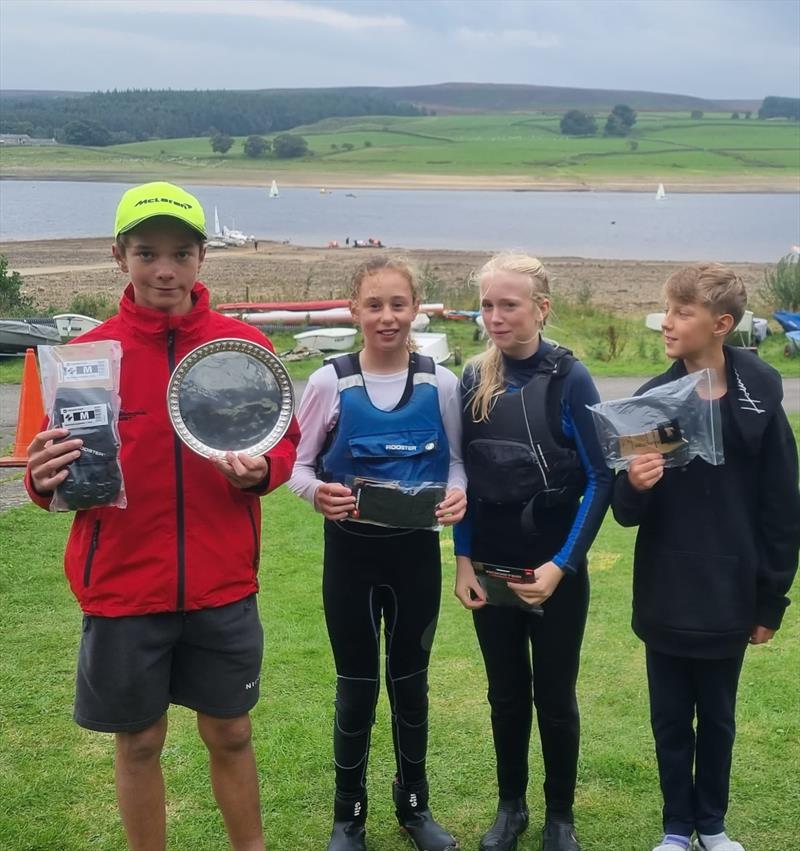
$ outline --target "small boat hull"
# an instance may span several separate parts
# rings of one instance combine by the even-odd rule
[[[351,325],[356,323],[348,307],[337,307],[326,309],[309,309],[305,308],[298,310],[269,310],[250,312],[234,312],[241,320],[256,326],[270,325],[293,326],[316,325]],[[444,310],[443,304],[421,304],[419,311],[429,315],[442,315]]]
[[[357,333],[355,328],[323,328],[303,332],[293,335],[298,344],[310,349],[316,349],[323,352],[334,351],[346,351],[354,345]]]
[[[447,335],[443,333],[425,332],[412,332],[411,337],[417,352],[432,358],[436,364],[440,364],[445,363],[451,356]]]
[[[84,333],[101,324],[101,321],[84,315],[72,313],[67,313],[63,314],[58,314],[53,317],[60,336],[63,341],[69,340],[79,336]]]
[[[21,320],[1,319],[0,324],[0,354],[24,354],[28,348],[35,348],[40,345],[58,345],[62,342],[61,337],[55,325],[42,324]]]

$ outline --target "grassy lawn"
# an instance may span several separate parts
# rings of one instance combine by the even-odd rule
[[[0,847],[22,851],[108,851],[125,848],[114,799],[111,737],[80,730],[71,720],[75,657],[81,617],[62,576],[61,557],[70,519],[28,506],[0,514],[0,600],[2,604],[0,674],[0,779]],[[324,847],[330,827],[332,788],[330,739],[334,676],[321,605],[321,518],[283,488],[266,499],[260,606],[267,639],[261,700],[253,714],[267,841],[272,851],[310,851]],[[634,534],[607,520],[591,556],[592,601],[579,688],[583,718],[583,740],[576,812],[585,851],[645,851],[659,837],[660,803],[649,725],[642,647],[629,629],[631,557]],[[741,685],[729,828],[752,851],[787,851],[796,847],[799,794],[795,773],[800,754],[797,672],[800,665],[800,619],[793,605],[774,644],[749,649]],[[450,593],[454,571],[450,532],[441,536],[445,567],[443,607],[431,670],[431,734],[429,764],[435,813],[472,850],[493,816],[496,790],[483,668],[470,619]],[[207,782],[206,759],[190,712],[176,707],[170,713],[170,729],[163,760],[167,784],[170,848],[212,851],[225,847],[223,828]],[[400,851],[411,846],[398,831],[389,802],[393,763],[386,696],[380,702],[370,765],[370,851]],[[541,763],[534,735],[529,796],[533,826],[520,848],[536,850],[542,812]]]
[[[99,174],[141,174],[229,179],[254,180],[268,171],[270,176],[378,177],[382,175],[503,176],[580,181],[596,179],[650,178],[656,174],[661,181],[687,181],[741,176],[790,183],[800,175],[800,127],[797,123],[751,120],[730,120],[729,115],[710,115],[694,121],[685,113],[641,113],[629,139],[605,137],[579,138],[561,136],[558,115],[517,113],[412,117],[367,117],[328,119],[292,130],[306,138],[313,155],[295,160],[245,158],[240,138],[224,157],[212,152],[207,138],[157,140],[97,148],[7,148],[0,154],[0,168],[5,175],[30,176],[50,173]],[[629,141],[638,144],[632,151]]]

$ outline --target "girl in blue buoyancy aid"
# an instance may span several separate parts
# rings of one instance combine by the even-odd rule
[[[468,480],[469,510],[455,531],[457,563],[456,596],[473,614],[475,628],[486,666],[499,791],[497,818],[480,843],[481,851],[513,851],[529,820],[526,798],[529,741],[535,705],[545,769],[544,792],[546,811],[541,851],[579,851],[572,814],[577,772],[579,721],[575,690],[589,595],[586,555],[608,507],[612,482],[586,405],[598,401],[597,391],[585,367],[566,349],[544,340],[540,333],[550,309],[548,275],[538,259],[522,255],[501,255],[490,260],[478,273],[482,315],[490,340],[489,348],[466,366],[461,384],[463,415],[463,451]],[[503,596],[518,605],[495,605],[491,586],[479,572],[486,563],[492,572],[535,568],[533,581],[509,582]]]
[[[426,769],[428,699],[427,670],[440,605],[441,569],[438,532],[420,526],[450,525],[462,519],[466,505],[466,484],[461,457],[461,413],[457,379],[450,371],[409,350],[409,329],[420,305],[413,273],[405,263],[379,257],[359,266],[354,276],[350,308],[364,335],[362,351],[337,357],[311,375],[298,414],[302,435],[290,488],[325,516],[323,594],[325,614],[337,672],[334,735],[335,778],[334,825],[327,851],[361,851],[365,850],[366,776],[371,727],[380,687],[379,623],[384,620],[387,692],[390,700],[397,773],[393,791],[397,819],[419,849],[442,851],[459,847],[455,839],[435,821],[429,809]],[[361,494],[357,512],[351,476],[415,484],[438,481],[439,489],[427,487],[414,497],[381,487]],[[364,522],[367,495],[383,524]]]

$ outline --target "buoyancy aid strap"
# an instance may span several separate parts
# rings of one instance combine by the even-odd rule
[[[525,389],[527,393],[520,393],[521,401],[532,449],[536,451],[534,443],[539,444],[545,443],[548,447],[559,443],[557,436],[560,431],[560,400],[550,400],[550,386],[553,379],[565,377],[571,369],[575,361],[570,351],[562,347],[556,347],[545,355]]]

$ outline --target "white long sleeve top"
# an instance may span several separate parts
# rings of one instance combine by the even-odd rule
[[[333,365],[327,363],[310,376],[297,413],[301,434],[296,461],[287,487],[313,505],[315,492],[322,482],[316,475],[317,459],[324,445],[327,436],[336,426],[340,410],[337,374]],[[458,380],[452,372],[437,364],[436,373],[440,413],[448,440],[450,457],[448,488],[459,488],[466,491],[466,476],[461,455],[461,406]],[[363,372],[365,387],[372,404],[380,410],[392,410],[401,399],[407,380],[407,369],[397,373],[385,374]]]

